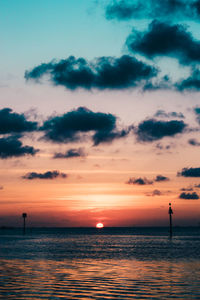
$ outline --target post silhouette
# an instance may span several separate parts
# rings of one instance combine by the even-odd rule
[[[23,233],[25,236],[26,230],[26,222],[27,214],[25,213],[22,214],[23,222]]]
[[[171,203],[169,203],[169,212],[168,210],[169,216],[169,223],[170,227],[169,229],[170,231],[169,230],[170,236],[170,240],[172,237],[172,217],[173,211],[171,207]]]

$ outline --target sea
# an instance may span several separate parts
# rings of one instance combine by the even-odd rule
[[[44,299],[152,299],[200,299],[200,227],[174,227],[172,240],[169,236],[169,231],[167,227],[159,228],[135,228],[104,228],[100,229],[92,228],[27,228],[25,236],[21,228],[0,228],[0,299],[33,299],[37,300]]]

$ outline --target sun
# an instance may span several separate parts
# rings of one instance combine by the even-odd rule
[[[96,229],[97,227],[99,229],[104,227],[103,223],[97,223],[96,225]]]

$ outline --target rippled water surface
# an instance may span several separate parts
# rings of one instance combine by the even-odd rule
[[[167,229],[107,229],[100,232],[93,229],[63,229],[29,230],[24,237],[19,230],[0,230],[0,299],[132,299],[200,299],[200,230],[196,228],[190,229],[178,229],[173,239],[169,241]]]

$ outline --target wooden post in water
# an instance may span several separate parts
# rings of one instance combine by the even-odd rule
[[[169,231],[170,229],[170,240],[172,237],[172,216],[173,212],[171,207],[171,203],[169,203],[169,213],[168,211],[169,215],[169,219],[170,225]]]
[[[22,214],[23,222],[23,232],[24,236],[26,232],[26,221],[25,221],[27,217],[27,214],[25,213]]]

